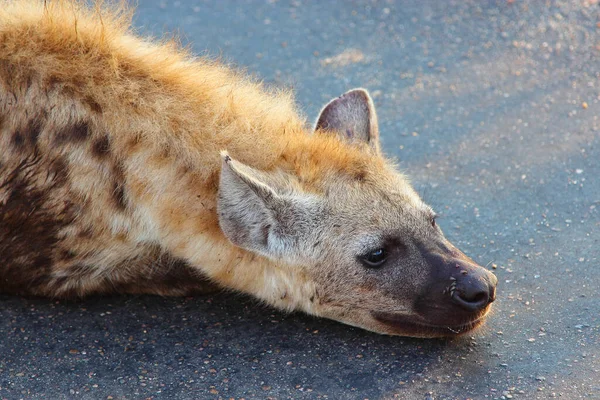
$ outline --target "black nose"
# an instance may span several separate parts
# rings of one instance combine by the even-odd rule
[[[482,310],[495,300],[495,292],[497,280],[495,276],[479,266],[478,270],[464,271],[456,280],[456,285],[452,295],[452,299],[455,304],[468,311],[474,312]]]

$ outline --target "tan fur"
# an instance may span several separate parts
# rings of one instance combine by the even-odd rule
[[[334,296],[345,286],[340,277],[330,276],[333,267],[316,268],[317,263],[336,264],[332,258],[304,260],[299,257],[269,257],[233,245],[220,228],[216,202],[222,164],[219,152],[225,149],[234,159],[286,184],[289,190],[318,198],[337,196],[327,204],[341,208],[338,212],[356,214],[369,207],[369,198],[385,192],[384,208],[400,203],[413,208],[414,219],[429,211],[406,181],[385,159],[369,150],[367,144],[351,143],[324,132],[309,133],[305,120],[298,115],[290,91],[264,89],[262,85],[214,61],[192,57],[173,42],[159,44],[136,37],[129,28],[131,12],[123,5],[88,7],[83,3],[71,1],[0,0],[0,149],[0,202],[8,211],[0,219],[5,225],[5,249],[12,248],[13,260],[0,275],[0,290],[54,296],[86,295],[90,293],[121,292],[179,295],[204,290],[209,282],[251,294],[279,308],[323,315],[374,330],[395,333],[359,316],[348,318],[340,316],[354,306],[366,307],[352,295]],[[22,248],[8,247],[22,225],[41,239],[34,252],[23,239]],[[388,301],[379,294],[371,299],[375,303]],[[331,255],[337,245],[331,241],[326,252]],[[24,205],[24,200],[37,207],[34,211]],[[346,311],[336,314],[335,306]],[[365,212],[366,218],[379,218]]]

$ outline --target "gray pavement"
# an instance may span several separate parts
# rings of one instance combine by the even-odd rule
[[[0,398],[15,399],[241,399],[387,399],[600,398],[600,112],[600,6],[596,0],[498,1],[459,0],[266,2],[140,0],[135,22],[140,32],[156,36],[165,31],[177,32],[196,53],[218,55],[273,84],[295,87],[300,105],[311,121],[324,101],[356,86],[368,87],[378,108],[384,150],[410,175],[419,191],[444,217],[438,221],[452,241],[481,264],[495,270],[500,282],[495,312],[485,329],[473,336],[455,340],[423,340],[381,336],[326,320],[271,310],[246,297],[223,294],[205,297],[168,299],[146,296],[98,297],[79,302],[0,296]]]

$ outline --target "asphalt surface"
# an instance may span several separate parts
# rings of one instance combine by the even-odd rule
[[[218,55],[271,83],[295,87],[300,105],[311,121],[325,101],[353,87],[368,87],[376,101],[385,153],[397,159],[422,194],[444,217],[438,221],[450,239],[474,259],[494,270],[500,280],[496,308],[486,327],[474,336],[456,340],[423,340],[381,336],[326,320],[271,310],[246,297],[226,294],[194,298],[122,297],[94,298],[79,302],[0,296],[0,398],[15,399],[229,399],[369,399],[600,398],[600,121],[600,6],[596,0],[534,1],[419,0],[394,2],[174,1],[142,0],[134,23],[142,33],[160,36],[162,32],[175,32],[198,54]]]

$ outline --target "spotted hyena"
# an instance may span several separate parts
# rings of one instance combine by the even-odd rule
[[[312,130],[299,115],[288,91],[270,90],[225,66],[207,59],[195,59],[172,43],[156,44],[130,33],[128,11],[103,9],[72,1],[1,0],[0,9],[0,292],[65,298],[112,292],[187,295],[221,287],[245,292],[280,309],[302,311],[382,333],[417,336],[449,336],[469,331],[482,323],[495,297],[496,278],[447,242],[436,222],[434,211],[422,201],[406,179],[382,154],[374,105],[366,90],[354,89],[324,106]]]

